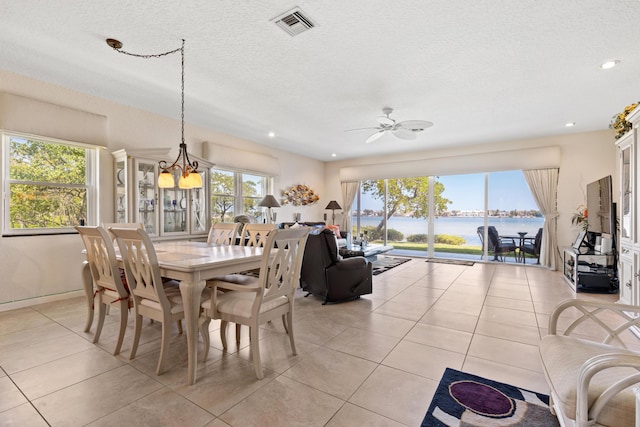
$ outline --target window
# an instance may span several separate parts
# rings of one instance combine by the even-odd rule
[[[212,169],[211,173],[212,213],[212,222],[232,222],[235,215],[236,195],[235,176],[234,172]]]
[[[3,204],[3,235],[53,234],[75,232],[73,227],[80,224],[93,224],[97,222],[96,203],[97,199],[96,178],[96,170],[98,147],[37,136],[4,132],[2,138],[4,159],[3,176],[4,193]]]
[[[272,177],[267,176],[254,173],[247,173],[224,170],[213,168],[211,172],[212,204],[212,222],[232,222],[234,217],[239,214],[246,214],[254,217],[258,222],[262,222],[263,218],[263,208],[257,206],[264,196],[268,194],[272,186]]]

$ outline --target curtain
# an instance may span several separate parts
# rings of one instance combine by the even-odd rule
[[[343,232],[351,233],[352,227],[352,219],[351,210],[356,196],[359,190],[360,184],[359,180],[354,182],[342,182],[341,185],[343,205],[343,211],[342,220],[340,225]]]
[[[540,258],[540,264],[548,267],[553,270],[556,270],[559,262],[559,253],[557,247],[557,189],[559,169],[555,168],[551,169],[523,170],[524,177],[537,204],[540,211],[544,218],[543,231],[541,243]]]

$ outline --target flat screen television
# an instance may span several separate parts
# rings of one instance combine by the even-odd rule
[[[615,209],[613,201],[612,186],[612,177],[609,175],[587,185],[588,230],[591,232],[610,234],[614,239],[615,227]]]

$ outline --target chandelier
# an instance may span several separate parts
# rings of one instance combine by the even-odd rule
[[[181,142],[179,146],[179,154],[175,161],[169,166],[165,160],[159,161],[159,167],[161,171],[158,178],[158,188],[175,188],[175,182],[172,172],[180,171],[180,177],[178,187],[182,189],[197,188],[202,188],[203,184],[201,175],[197,171],[198,161],[191,161],[189,158],[185,141],[184,130],[185,123],[184,116],[184,77],[185,73],[184,62],[184,52],[185,40],[182,38],[182,46],[174,50],[157,54],[149,54],[145,55],[132,53],[122,50],[122,43],[114,39],[107,39],[106,43],[115,50],[120,53],[132,56],[144,58],[155,58],[169,55],[175,53],[180,52],[181,56]]]

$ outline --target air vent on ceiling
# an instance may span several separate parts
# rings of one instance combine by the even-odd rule
[[[309,18],[305,15],[299,7],[297,7],[279,16],[272,20],[277,25],[291,36],[295,36],[303,32],[315,27],[316,24]]]

